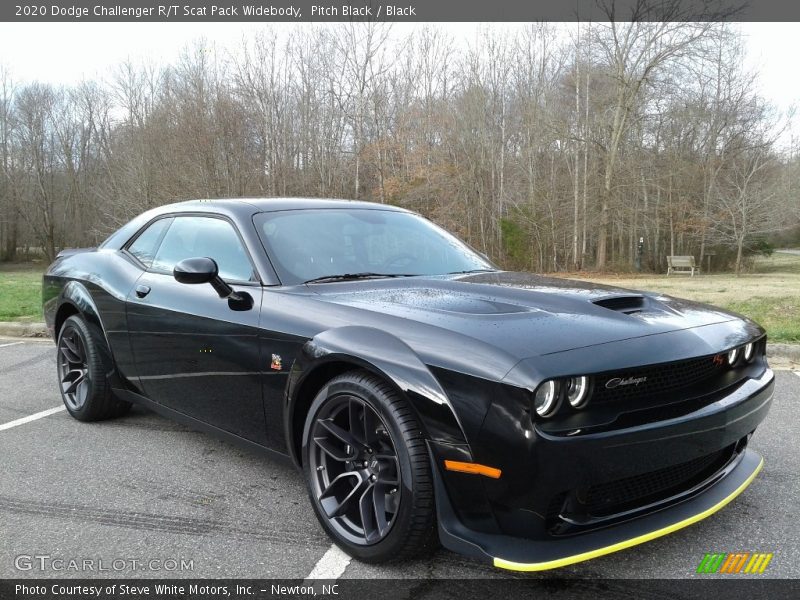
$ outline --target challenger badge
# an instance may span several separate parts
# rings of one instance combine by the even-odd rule
[[[641,383],[647,381],[647,377],[628,377],[626,378],[617,378],[611,379],[605,383],[605,387],[608,389],[613,389],[622,386],[633,385],[637,386]]]

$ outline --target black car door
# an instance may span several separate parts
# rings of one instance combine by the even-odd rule
[[[265,430],[261,384],[262,380],[258,328],[262,289],[256,278],[250,258],[233,224],[225,219],[207,215],[176,215],[164,233],[147,271],[140,277],[127,299],[127,320],[136,372],[144,392],[150,399],[172,409],[245,438],[263,443]],[[191,257],[211,257],[218,263],[220,276],[238,293],[251,295],[253,302],[248,311],[219,297],[210,284],[191,285],[178,283],[171,274],[176,263]]]

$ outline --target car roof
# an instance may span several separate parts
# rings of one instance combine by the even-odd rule
[[[347,208],[397,211],[402,212],[409,212],[404,209],[395,206],[364,201],[344,199],[319,198],[277,197],[268,198],[260,197],[247,198],[203,199],[185,201],[159,207],[164,212],[192,211],[199,210],[204,211],[220,210],[227,212],[236,213],[241,216],[248,213],[268,212],[304,209],[338,209]]]
[[[306,209],[341,209],[346,208],[393,211],[398,212],[411,212],[402,208],[390,205],[362,201],[341,199],[275,197],[277,198],[247,198],[203,199],[191,200],[162,205],[140,214],[110,235],[99,247],[104,248],[120,249],[143,225],[162,215],[185,212],[190,213],[205,213],[220,214],[241,222],[251,219],[253,215],[266,212]]]

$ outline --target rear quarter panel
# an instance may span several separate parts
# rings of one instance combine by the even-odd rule
[[[106,339],[120,375],[127,378],[128,374],[133,373],[132,356],[126,322],[126,299],[143,270],[119,251],[100,249],[64,257],[55,261],[43,276],[43,310],[47,326],[55,339],[58,334],[56,328],[63,320],[63,315],[75,309],[89,322],[99,327]]]

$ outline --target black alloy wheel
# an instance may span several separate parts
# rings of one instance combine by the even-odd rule
[[[69,414],[80,421],[96,421],[121,416],[130,410],[131,404],[117,398],[113,394],[110,378],[114,372],[113,360],[101,330],[95,325],[87,323],[80,315],[72,315],[66,319],[61,327],[57,341],[56,367],[62,398]]]
[[[382,379],[367,371],[351,371],[335,377],[316,395],[305,422],[302,452],[303,464],[313,508],[322,526],[338,545],[354,557],[369,562],[384,562],[420,556],[437,547],[434,495],[430,459],[425,438],[413,412],[405,399]]]
[[[399,507],[401,476],[396,449],[390,434],[380,415],[362,400],[347,393],[338,395],[327,402],[315,419],[312,429],[313,449],[310,454],[310,470],[313,475],[314,491],[332,526],[344,537],[353,543],[370,545],[380,541],[388,534]]]
[[[73,411],[78,411],[82,409],[87,399],[91,383],[91,376],[89,372],[89,366],[85,347],[82,339],[75,328],[70,328],[61,335],[58,342],[58,353],[57,357],[58,373],[63,398],[67,407]]]

